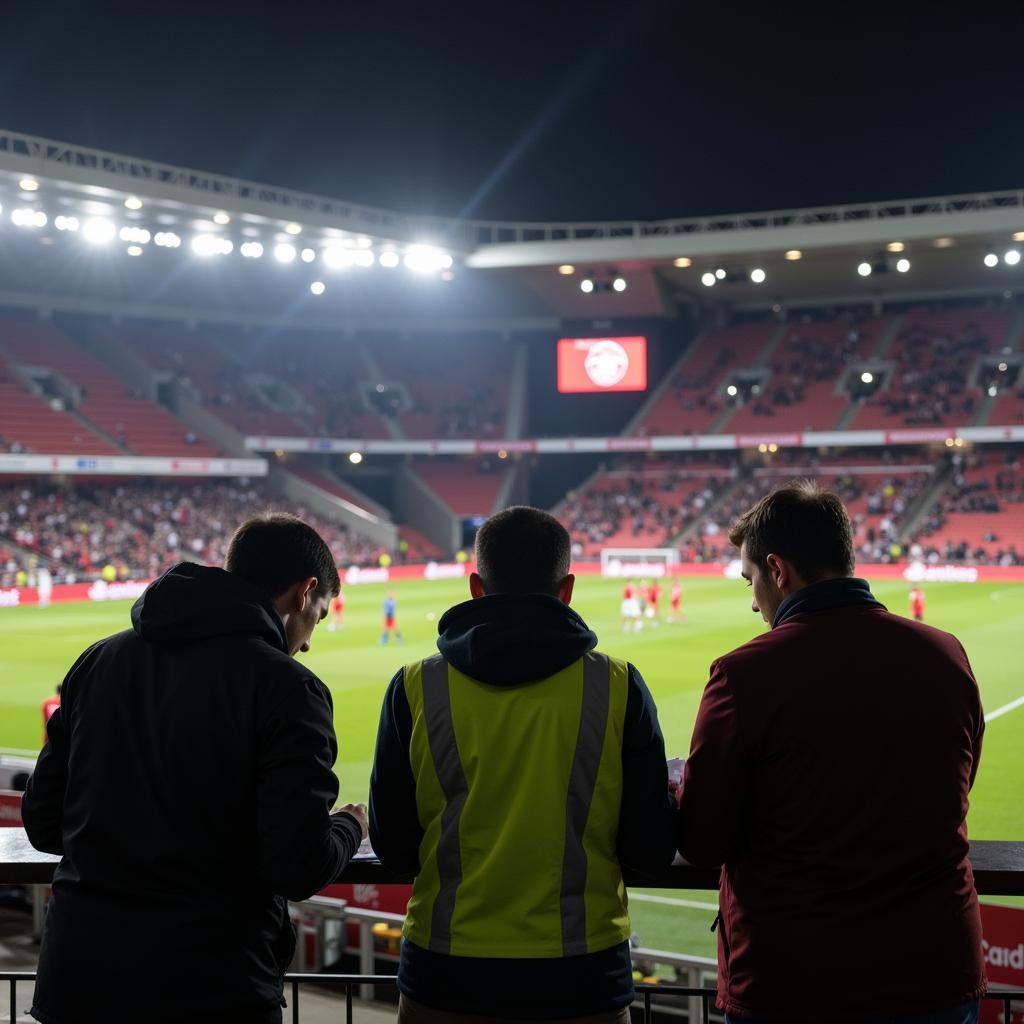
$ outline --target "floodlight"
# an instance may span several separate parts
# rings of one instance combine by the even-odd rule
[[[1005,362],[999,362],[997,369],[1001,372],[1007,372],[1008,368],[1008,364]]]
[[[214,223],[223,226],[225,226],[229,224],[231,220],[230,215],[225,211],[221,210],[214,214],[213,219]]]
[[[31,208],[15,208],[11,214],[11,220],[16,226],[28,228],[38,228],[46,226],[47,221],[47,215],[42,211]]]
[[[721,268],[717,268],[714,273],[714,276],[719,280],[724,280],[726,277],[726,273],[725,269]]]
[[[217,255],[228,255],[233,249],[233,243],[228,239],[219,236],[208,234],[200,234],[193,237],[191,247],[196,254],[202,257]]]
[[[778,444],[774,442],[768,444],[768,449],[769,453],[776,453],[778,450]]]
[[[701,278],[703,284],[708,287],[714,286],[717,280],[715,274],[711,272],[705,272]]]
[[[997,266],[998,262],[998,256],[994,253],[989,253],[985,255],[983,262],[985,266],[991,268]]]
[[[902,253],[905,249],[905,244],[900,241],[895,241],[888,243],[886,247],[888,252],[893,253]]]
[[[1015,231],[1012,235],[1012,240],[1020,242],[1024,242],[1024,231]]]
[[[373,265],[375,258],[373,251],[369,249],[361,249],[355,251],[353,255],[353,261],[356,266],[363,267],[368,267]]]
[[[613,290],[619,293],[624,292],[627,287],[627,281],[622,277],[615,277],[612,282],[612,286]]]
[[[1019,250],[1015,249],[1010,249],[1005,253],[1003,258],[1005,263],[1008,265],[1015,266],[1020,262],[1021,254]]]
[[[759,284],[764,282],[766,278],[766,272],[761,268],[754,268],[750,273],[750,278],[753,283]]]
[[[414,272],[425,273],[435,272],[449,265],[450,256],[431,246],[417,245],[411,247],[407,250],[404,260],[405,266]]]
[[[372,239],[366,236],[358,236],[355,240],[355,245],[359,248],[364,249],[372,247],[373,241]]]
[[[316,258],[316,252],[312,248],[306,247],[301,250],[300,255],[302,262],[307,263],[313,262]]]
[[[77,217],[60,215],[54,219],[54,225],[57,230],[74,232],[78,230],[80,225]]]
[[[287,223],[284,228],[285,232],[291,235],[298,235],[302,229],[301,225],[295,222]]]
[[[142,255],[144,251],[142,247],[138,245],[132,245],[127,248],[126,252],[130,256],[136,257]]]
[[[941,237],[935,239],[932,244],[936,248],[948,248],[954,246],[954,239],[947,237]]]
[[[349,460],[351,464],[358,465],[363,461],[363,457],[362,453],[358,451],[354,451],[349,454]]]
[[[730,384],[726,390],[728,395],[732,397],[738,395],[738,389],[736,385]]]
[[[96,245],[103,245],[108,244],[116,237],[117,231],[115,224],[107,218],[95,217],[86,220],[82,227],[82,233],[87,242]]]
[[[987,392],[990,397],[996,397],[998,394],[998,388],[994,383],[988,386]]]
[[[581,291],[586,294],[590,294],[594,292],[596,286],[594,280],[591,278],[585,278],[580,281],[579,287]]]
[[[900,273],[905,273],[909,271],[911,266],[909,259],[902,258],[896,262],[896,270]]]
[[[874,380],[874,375],[869,371],[863,371],[860,377],[861,382],[865,384],[871,384]]]
[[[24,177],[19,180],[19,187],[22,191],[29,192],[35,192],[39,190],[39,182],[33,178],[29,177]]]
[[[323,250],[323,262],[331,269],[336,270],[343,269],[352,265],[354,261],[355,252],[339,244],[332,244]]]
[[[255,241],[248,241],[241,244],[240,249],[240,253],[244,258],[255,259],[262,257],[264,250],[262,243]]]
[[[289,243],[280,243],[274,247],[274,256],[277,261],[281,263],[286,264],[293,262],[296,257],[296,250],[294,246]]]
[[[393,268],[398,266],[400,262],[399,254],[393,250],[386,250],[380,253],[378,260],[379,264],[385,268]]]
[[[868,262],[865,261],[860,263],[857,268],[857,272],[860,276],[865,277],[870,276],[872,272],[872,265]]]
[[[119,236],[122,241],[138,244],[148,244],[151,239],[151,234],[147,229],[135,226],[125,226],[120,229]]]
[[[802,257],[802,251],[797,249],[786,250],[784,255],[786,260],[791,261],[799,261]]]
[[[125,208],[135,211],[143,208],[143,202],[138,196],[129,196],[124,201]]]
[[[310,290],[313,295],[318,296],[324,294],[326,287],[323,281],[313,281],[310,285]]]
[[[575,266],[571,264],[563,264],[558,267],[558,273],[564,276],[568,276],[575,273]]]
[[[692,264],[692,259],[688,257],[679,257],[673,260],[673,266],[682,269],[689,268]]]
[[[182,240],[175,232],[158,232],[154,237],[154,242],[158,247],[175,248],[180,247]]]

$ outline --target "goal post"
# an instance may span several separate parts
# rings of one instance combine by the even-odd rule
[[[661,578],[673,575],[679,560],[679,552],[673,548],[603,548],[600,553],[601,575],[609,577],[646,577]]]

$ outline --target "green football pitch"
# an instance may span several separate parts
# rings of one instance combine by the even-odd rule
[[[990,721],[986,735],[982,765],[972,797],[969,825],[974,838],[1024,840],[1024,802],[1020,798],[1024,764],[1024,705],[997,713],[1024,695],[1021,655],[1024,632],[1024,585],[934,584],[927,586],[927,621],[958,635],[970,656]],[[419,581],[395,584],[398,620],[405,642],[403,647],[379,646],[384,585],[347,587],[344,630],[332,633],[322,624],[316,631],[310,653],[301,657],[333,690],[340,751],[338,766],[342,800],[365,801],[380,702],[388,681],[400,664],[433,653],[437,619],[446,608],[467,596],[465,580],[437,582]],[[711,661],[766,628],[750,611],[749,594],[742,582],[708,578],[684,580],[686,621],[623,635],[618,621],[620,582],[582,576],[573,604],[597,633],[604,651],[630,659],[639,667],[655,697],[670,756],[686,754],[697,707]],[[37,752],[41,738],[40,706],[82,649],[102,636],[128,627],[128,603],[0,609],[0,748]],[[634,925],[644,946],[713,957],[715,937],[708,931],[715,912],[715,893],[653,890],[630,893]],[[896,612],[906,613],[908,587],[898,581],[875,583],[876,595]]]

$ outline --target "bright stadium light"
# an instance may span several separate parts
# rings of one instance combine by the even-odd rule
[[[353,265],[355,261],[355,251],[339,244],[331,244],[324,249],[323,254],[323,260],[327,267],[333,270],[339,270],[344,269]]]
[[[933,247],[942,249],[951,247],[955,244],[953,239],[949,237],[941,237],[934,239],[932,243]]]
[[[129,245],[126,251],[129,256],[137,257],[142,255],[144,251],[142,247],[138,245]]]
[[[233,249],[233,243],[229,239],[209,234],[200,234],[193,237],[190,244],[194,253],[202,258],[216,255],[229,255]]]
[[[872,275],[872,266],[869,262],[865,262],[858,263],[857,272],[860,276],[865,277]]]
[[[445,253],[432,246],[420,245],[413,245],[407,251],[404,258],[405,267],[417,273],[429,273],[436,272],[449,266],[451,257]]]
[[[1003,258],[1005,263],[1008,265],[1015,266],[1021,261],[1021,254],[1019,250],[1015,249],[1010,249],[1005,253]]]
[[[692,259],[688,257],[679,257],[673,260],[673,265],[677,268],[684,269],[690,267],[692,264]]]
[[[872,372],[868,371],[863,371],[860,377],[861,382],[865,384],[871,384],[874,380],[874,376]]]
[[[29,192],[35,192],[39,190],[39,182],[35,179],[27,176],[19,179],[19,187],[22,191]]]
[[[902,253],[905,249],[905,244],[900,241],[894,241],[887,244],[886,248],[889,253]]]
[[[37,228],[44,227],[47,222],[47,215],[42,211],[29,208],[17,208],[12,211],[11,216],[12,223],[19,227],[32,228]]]
[[[231,220],[230,215],[225,211],[221,210],[214,214],[213,219],[212,217],[214,223],[221,226],[225,226],[229,224]]]
[[[274,256],[277,261],[284,264],[293,263],[296,257],[296,250],[294,246],[289,243],[280,243],[274,247]]]
[[[1024,230],[1019,231],[1015,231],[1012,235],[1012,240],[1019,242],[1024,242]]]
[[[135,226],[125,226],[120,229],[119,236],[122,241],[143,245],[149,243],[151,239],[151,234],[147,229]]]
[[[750,273],[750,278],[753,283],[758,284],[763,283],[766,279],[766,272],[761,268],[753,268]]]
[[[316,253],[314,249],[307,247],[301,250],[300,257],[303,263],[312,263],[316,258]]]
[[[590,294],[594,292],[596,286],[594,280],[588,277],[581,280],[579,284],[580,290],[586,294]]]
[[[255,241],[248,241],[241,244],[240,249],[240,253],[244,258],[253,259],[257,259],[263,257],[264,248],[261,242]]]
[[[284,229],[286,233],[293,236],[300,234],[302,229],[301,225],[295,222],[290,222],[285,225]]]
[[[143,203],[141,199],[137,196],[129,196],[124,201],[124,206],[129,210],[136,211],[142,209]]]
[[[731,384],[726,389],[727,393],[730,397],[734,397],[738,394],[738,390],[737,385]]]
[[[994,253],[989,253],[985,255],[983,262],[985,266],[991,268],[998,265],[998,256]]]
[[[400,257],[398,253],[393,250],[386,250],[380,253],[378,260],[380,266],[390,269],[398,266],[400,262]]]
[[[615,277],[612,282],[612,287],[614,291],[619,293],[624,292],[627,288],[627,281],[622,277]]]
[[[987,392],[990,397],[996,397],[998,394],[998,388],[994,383],[988,386]]]
[[[82,227],[82,234],[86,241],[95,245],[105,245],[113,241],[117,234],[117,229],[114,223],[108,219],[100,217],[86,219]]]
[[[724,268],[717,268],[714,273],[716,279],[720,280],[724,280],[727,276]]]
[[[326,287],[323,281],[313,281],[310,285],[310,290],[313,295],[318,296],[324,294]]]
[[[575,266],[571,264],[563,264],[558,266],[558,274],[565,276],[569,276],[575,273]]]
[[[371,249],[360,249],[355,251],[353,258],[354,264],[359,267],[371,267],[375,261],[375,255]]]
[[[74,232],[79,230],[80,224],[78,218],[71,216],[58,215],[54,221],[54,225],[57,230],[62,231]]]
[[[355,238],[355,244],[357,248],[364,249],[371,248],[373,244],[373,240],[367,236],[362,235]]]
[[[171,248],[178,248],[182,243],[180,236],[173,232],[158,232],[154,237],[154,242],[158,247]]]
[[[359,464],[363,461],[363,457],[362,453],[358,451],[355,451],[350,453],[348,457],[350,462],[355,465]]]
[[[1008,371],[1008,364],[1005,362],[1000,362],[997,366],[998,371],[1004,373]]]
[[[896,270],[900,273],[907,273],[910,269],[911,264],[908,258],[902,258],[896,262]]]
[[[787,261],[799,261],[802,257],[802,251],[798,249],[792,249],[786,251],[784,255]]]
[[[701,278],[702,284],[708,287],[714,286],[717,280],[715,274],[711,272],[705,272]]]

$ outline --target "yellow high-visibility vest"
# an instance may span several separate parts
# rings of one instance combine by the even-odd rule
[[[412,716],[410,755],[420,824],[425,833],[420,849],[421,871],[415,881],[403,933],[412,943],[442,954],[483,957],[565,957],[600,951],[622,942],[631,935],[627,900],[616,850],[622,792],[622,746],[628,687],[627,662],[592,652],[549,678],[514,686],[490,685],[468,677],[437,656],[404,667],[404,685]]]

